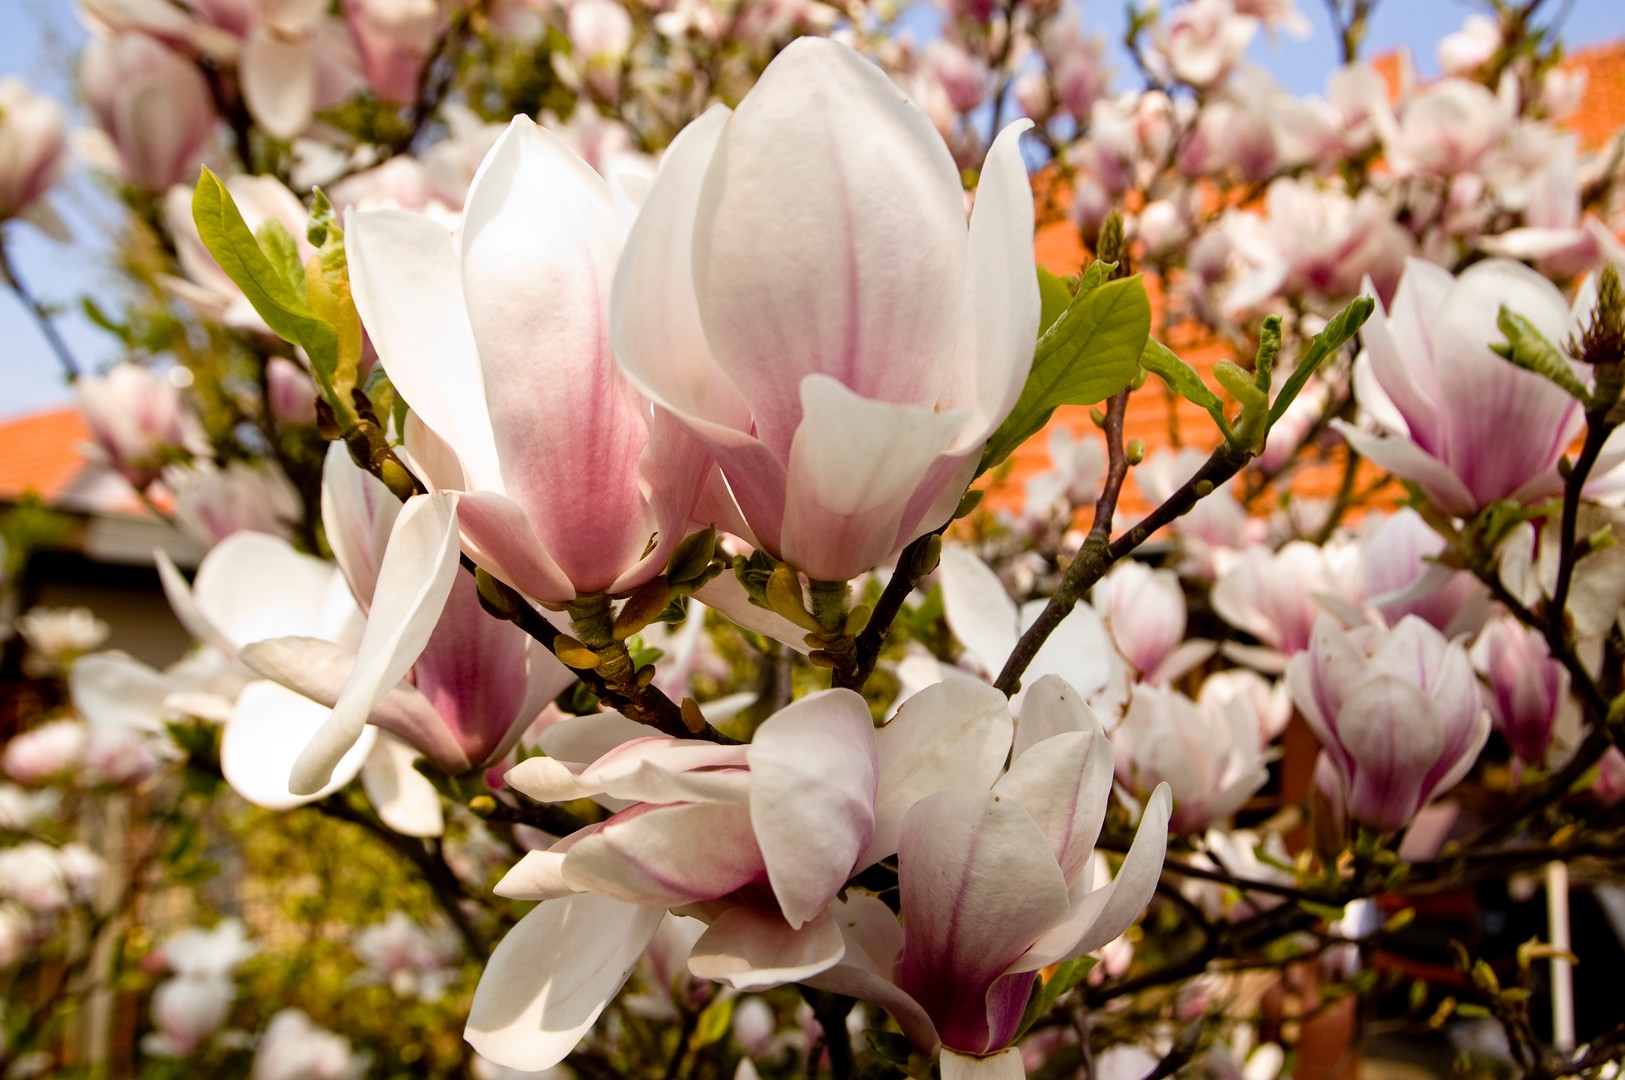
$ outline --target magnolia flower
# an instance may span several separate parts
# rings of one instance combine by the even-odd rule
[[[1027,121],[1007,127],[988,154],[968,236],[958,171],[932,123],[869,61],[829,39],[801,38],[781,52],[734,113],[715,107],[674,141],[630,237],[615,283],[613,331],[617,358],[631,382],[676,416],[716,458],[747,529],[761,548],[817,579],[844,581],[868,571],[953,513],[987,438],[1013,406],[1031,362],[1039,305],[1031,255],[1033,203],[1017,140]]]
[[[157,951],[166,968],[179,976],[202,979],[231,976],[244,961],[257,954],[258,946],[248,938],[244,924],[237,918],[226,918],[209,930],[193,927],[176,932],[166,939]]]
[[[1440,67],[1446,74],[1454,76],[1467,76],[1488,62],[1504,44],[1499,21],[1477,13],[1468,15],[1460,30],[1443,37],[1438,46],[1437,55]]]
[[[445,20],[440,0],[344,0],[343,11],[360,56],[363,71],[372,90],[382,100],[396,104],[409,104],[417,97],[421,71]]]
[[[81,412],[88,423],[103,462],[119,472],[137,488],[145,488],[159,475],[166,449],[178,449],[195,452],[205,449],[201,425],[191,412],[180,384],[142,365],[126,362],[114,366],[105,375],[82,377],[74,382]]]
[[[1160,787],[1145,807],[1137,835],[1115,879],[1096,889],[1093,847],[1105,816],[1112,782],[1112,749],[1078,692],[1052,676],[1034,684],[1022,706],[1010,767],[991,784],[946,789],[919,800],[907,814],[897,846],[902,924],[878,898],[852,890],[838,907],[846,947],[840,963],[804,982],[874,1002],[889,1011],[915,1045],[926,1053],[942,1045],[943,1076],[1021,1077],[1019,1053],[1011,1048],[1039,969],[1092,951],[1110,942],[1132,923],[1152,897],[1166,848],[1170,793]]]
[[[1602,639],[1616,624],[1625,632],[1625,545],[1613,544],[1597,549],[1575,562],[1565,613],[1580,640]],[[1555,594],[1562,555],[1561,522],[1557,515],[1549,515],[1539,531],[1533,522],[1523,522],[1511,531],[1498,551],[1500,580],[1523,605],[1532,607]],[[1583,537],[1605,534],[1625,535],[1625,510],[1582,502],[1577,519],[1577,535]]]
[[[1127,790],[1142,800],[1164,786],[1171,791],[1173,810],[1169,826],[1175,833],[1192,833],[1230,817],[1269,779],[1256,719],[1244,697],[1224,699],[1215,704],[1200,705],[1177,691],[1147,684],[1134,687],[1128,710],[1112,734],[1117,752],[1117,776]]]
[[[70,772],[80,764],[88,742],[88,732],[85,724],[75,719],[60,719],[47,722],[16,735],[7,742],[0,764],[8,776],[22,784],[34,786]]]
[[[357,933],[353,946],[355,953],[372,971],[376,980],[386,982],[397,995],[427,1002],[438,1001],[448,986],[457,980],[460,952],[456,939],[445,934],[431,934],[402,912],[394,910],[384,922],[369,926]]]
[[[236,987],[229,978],[217,976],[171,978],[156,988],[151,1001],[151,1014],[155,1031],[142,1039],[142,1050],[157,1057],[188,1058],[210,1036],[223,1026],[236,996]]]
[[[80,845],[70,844],[57,848],[39,841],[30,840],[0,851],[0,899],[13,899],[36,914],[49,915],[62,910],[73,904],[86,902],[93,896],[105,867],[99,856]]]
[[[1380,524],[1363,545],[1360,563],[1367,603],[1378,610],[1390,627],[1407,615],[1415,615],[1448,635],[1469,631],[1482,624],[1487,612],[1488,593],[1472,575],[1452,569],[1436,560],[1446,547],[1446,542],[1414,509],[1401,508]]]
[[[1616,747],[1610,746],[1604,753],[1598,764],[1598,772],[1592,790],[1605,805],[1612,806],[1625,800],[1625,754]]]
[[[1360,290],[1363,279],[1370,278],[1381,295],[1392,295],[1411,247],[1410,236],[1394,220],[1392,210],[1378,193],[1369,189],[1354,198],[1335,188],[1324,188],[1290,178],[1275,179],[1266,192],[1264,215],[1238,210],[1227,213],[1223,221],[1235,258],[1242,268],[1225,299],[1226,310],[1233,313],[1254,307],[1276,296],[1296,294],[1338,302]]]
[[[1480,83],[1450,76],[1433,83],[1406,102],[1396,119],[1390,114],[1377,115],[1389,161],[1400,176],[1419,174],[1449,178],[1479,168],[1491,151],[1507,137],[1512,125],[1515,111],[1510,101],[1499,97]]]
[[[1523,265],[1497,259],[1476,263],[1454,278],[1438,266],[1411,258],[1388,314],[1369,320],[1362,333],[1365,349],[1356,365],[1355,388],[1362,410],[1386,434],[1378,436],[1339,420],[1332,423],[1359,453],[1418,485],[1442,511],[1465,518],[1498,499],[1531,500],[1561,487],[1554,466],[1583,423],[1578,401],[1542,376],[1520,369],[1492,352],[1489,345],[1502,339],[1495,322],[1502,306],[1528,319],[1552,342],[1564,341],[1570,329],[1570,310],[1555,285]]]
[[[142,32],[126,32],[110,40],[94,39],[86,46],[81,63],[80,88],[88,106],[118,152],[124,179],[131,186],[158,193],[177,183],[194,181],[204,148],[212,136],[217,119],[208,87],[197,66]]]
[[[691,508],[710,467],[701,450],[659,409],[653,413],[616,371],[608,349],[609,284],[621,242],[618,210],[608,184],[552,134],[517,116],[480,167],[455,234],[426,216],[386,210],[350,214],[346,240],[358,310],[396,389],[423,423],[408,442],[428,479],[441,489],[460,492],[456,511],[464,544],[482,568],[534,599],[561,605],[587,594],[627,592],[659,574],[686,530]]]
[[[1245,550],[1234,567],[1216,582],[1211,594],[1212,607],[1227,622],[1257,637],[1264,647],[1227,645],[1227,654],[1271,675],[1284,670],[1288,659],[1309,645],[1312,630],[1327,600],[1347,599],[1354,587],[1348,578],[1355,549],[1317,546],[1303,541],[1292,541],[1273,552],[1257,544]]]
[[[290,538],[293,526],[303,515],[303,504],[297,491],[275,462],[250,463],[233,459],[222,468],[209,461],[200,461],[190,466],[173,466],[163,471],[164,482],[174,498],[174,517],[183,530],[207,547],[214,547],[233,534],[245,531]]]
[[[1207,641],[1184,641],[1187,611],[1184,592],[1174,571],[1152,568],[1140,562],[1126,560],[1116,565],[1095,587],[1091,601],[1107,627],[1120,654],[1144,682],[1166,685],[1211,656],[1215,646]]]
[[[1492,719],[1520,760],[1533,764],[1544,764],[1562,715],[1578,708],[1569,694],[1570,676],[1563,666],[1550,656],[1542,634],[1503,616],[1486,625],[1471,650],[1472,660],[1488,681],[1489,693],[1485,699]]]
[[[1092,504],[1097,497],[1106,466],[1106,454],[1100,440],[1087,433],[1074,434],[1058,423],[1051,426],[1047,440],[1050,462],[1049,470],[1030,476],[1025,482],[1024,517],[1030,520],[1047,520],[1059,509],[1068,514],[1078,507]]]
[[[1462,779],[1470,771],[1489,733],[1490,721],[1480,702],[1477,679],[1464,648],[1414,616],[1407,616],[1385,635],[1344,633],[1324,617],[1316,624],[1310,649],[1291,660],[1286,677],[1297,705],[1324,748],[1316,779],[1345,817],[1385,832],[1409,825],[1421,808]]]
[[[1236,0],[1191,0],[1176,7],[1153,27],[1154,57],[1170,75],[1194,86],[1207,87],[1223,79],[1240,59],[1258,28],[1258,20],[1250,15],[1239,14]]]
[[[78,655],[89,652],[105,641],[110,631],[108,623],[96,617],[91,608],[79,606],[70,608],[54,608],[36,607],[16,620],[16,628],[32,649],[53,667],[61,667]]]
[[[295,1009],[285,1009],[273,1017],[261,1037],[249,1075],[250,1080],[358,1080],[367,1072],[371,1056],[354,1052],[347,1040],[312,1023],[304,1013]]]
[[[20,78],[9,76],[0,80],[0,221],[21,217],[30,218],[54,231],[54,224],[42,198],[61,177],[66,169],[66,139],[63,111],[55,101],[45,95],[33,93]]]
[[[1284,683],[1270,681],[1248,669],[1238,668],[1211,674],[1204,680],[1198,695],[1199,704],[1216,710],[1232,700],[1240,701],[1244,709],[1254,720],[1258,734],[1260,747],[1266,746],[1285,731],[1293,714],[1291,697]]]
[[[973,680],[958,677],[916,695],[878,732],[860,696],[842,689],[805,696],[766,720],[748,747],[640,736],[642,729],[609,713],[549,728],[543,747],[553,756],[527,759],[507,775],[514,788],[542,799],[607,798],[619,809],[609,820],[566,837],[548,850],[530,852],[497,886],[503,896],[542,900],[496,948],[477,989],[466,1036],[480,1053],[509,1066],[540,1070],[562,1061],[624,982],[671,906],[710,923],[688,956],[691,973],[747,990],[806,979],[838,962],[846,952],[835,898],[851,876],[895,852],[910,807],[933,792],[955,788],[988,790],[1009,751],[1013,725],[1003,695]]]

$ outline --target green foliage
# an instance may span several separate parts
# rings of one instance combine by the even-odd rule
[[[1529,320],[1513,312],[1503,305],[1499,310],[1497,325],[1506,339],[1505,343],[1491,345],[1495,352],[1515,365],[1550,380],[1588,408],[1592,405],[1590,394],[1577,377],[1563,353]]]
[[[1207,411],[1227,439],[1231,438],[1231,431],[1223,410],[1223,403],[1206,385],[1194,369],[1159,341],[1148,337],[1140,361],[1143,368],[1157,375],[1177,394]]]
[[[1014,409],[992,436],[984,451],[978,474],[999,464],[1024,441],[1042,429],[1058,406],[1089,405],[1105,400],[1130,384],[1136,376],[1150,328],[1150,302],[1139,276],[1107,281],[1113,264],[1096,262],[1086,271],[1075,298],[1038,339],[1032,366]],[[1050,305],[1054,305],[1054,286],[1050,286]]]
[[[1039,331],[1041,335],[1045,332],[1060,318],[1072,301],[1073,297],[1072,291],[1065,279],[1040,266],[1036,270],[1038,279],[1041,304]]]
[[[1060,963],[1049,978],[1036,985],[1029,999],[1019,1030],[1024,1035],[1034,1022],[1046,1014],[1065,995],[1081,983],[1098,961],[1094,957],[1083,956]]]
[[[1362,296],[1356,298],[1331,319],[1312,340],[1309,347],[1276,397],[1268,416],[1270,426],[1277,422],[1296,398],[1309,378],[1325,359],[1334,354],[1357,334],[1375,309],[1375,301],[1370,297]]]

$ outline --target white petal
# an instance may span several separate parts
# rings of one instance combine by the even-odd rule
[[[665,915],[659,908],[625,904],[605,897],[584,894],[544,902],[534,909],[498,944],[484,970],[471,1007],[465,1038],[482,1055],[511,1068],[537,1071],[555,1066],[569,1054],[625,982]]]
[[[239,67],[244,101],[255,120],[272,135],[285,141],[293,139],[310,124],[316,104],[317,74],[314,52],[308,42],[285,40],[267,32],[256,30],[243,45]]]
[[[968,548],[954,544],[943,547],[939,569],[945,618],[956,639],[977,661],[990,677],[996,677],[1016,644],[1017,607],[994,572]]]
[[[960,675],[923,690],[904,703],[890,722],[876,733],[879,779],[876,798],[876,836],[856,864],[860,869],[896,851],[905,816],[921,798],[952,788],[989,789],[999,775],[1011,744],[1013,726],[1008,703],[1001,693],[981,681]]]
[[[689,971],[697,977],[725,982],[739,990],[755,990],[803,980],[837,964],[846,950],[839,927],[826,911],[796,930],[774,914],[762,912],[741,904],[724,911],[694,945],[689,957]]]
[[[378,591],[349,681],[327,721],[299,758],[292,779],[293,788],[304,793],[324,785],[334,763],[348,750],[362,730],[372,707],[404,677],[432,634],[460,566],[455,496],[435,494],[412,497],[400,513],[380,570]]]
[[[1017,1047],[1008,1047],[997,1053],[983,1057],[964,1055],[947,1048],[942,1049],[940,1061],[941,1080],[1022,1080],[1026,1075],[1020,1051]]]
[[[321,726],[329,712],[324,706],[269,681],[251,682],[239,696],[222,736],[221,764],[224,777],[235,791],[256,805],[273,810],[286,810],[323,797],[345,786],[359,773],[377,735],[376,729],[366,728],[337,762],[325,784],[310,793],[293,794],[289,782],[296,758]]]
[[[416,751],[396,738],[384,734],[378,738],[361,771],[362,787],[385,825],[401,835],[424,838],[440,836],[445,828],[440,796],[428,779],[414,768],[413,761],[419,756]]]

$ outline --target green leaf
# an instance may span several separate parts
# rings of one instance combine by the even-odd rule
[[[1372,297],[1362,296],[1353,300],[1329,322],[1314,339],[1275,399],[1268,416],[1270,426],[1278,421],[1299,394],[1309,378],[1323,361],[1355,336],[1376,308]]]
[[[295,294],[302,292],[304,285],[304,270],[300,261],[297,243],[290,231],[280,221],[269,219],[263,222],[255,234],[256,241],[268,260]]]
[[[261,248],[219,177],[205,167],[194,194],[193,214],[202,241],[224,271],[241,290],[264,321],[279,337],[304,348],[319,379],[329,388],[339,352],[338,333],[332,324],[312,312],[302,292],[298,292]]]
[[[1048,1013],[1059,1000],[1083,981],[1097,962],[1096,958],[1085,956],[1060,963],[1049,979],[1036,986],[1029,999],[1019,1030],[1023,1034],[1041,1017]]]
[[[1563,389],[1589,409],[1592,403],[1591,395],[1575,375],[1567,359],[1557,347],[1547,339],[1535,325],[1503,305],[1499,310],[1497,325],[1506,338],[1506,343],[1493,345],[1492,349],[1518,367],[1545,377]]]
[[[690,1041],[691,1049],[698,1050],[717,1042],[729,1032],[736,999],[732,997],[719,997],[711,1002],[700,1014]]]
[[[912,1045],[906,1037],[898,1033],[879,1030],[869,1029],[864,1033],[868,1042],[877,1055],[894,1064],[901,1065],[907,1064],[913,1051]]]
[[[1040,266],[1036,268],[1041,302],[1039,333],[1045,332],[1064,312],[1071,302],[1073,297],[1071,290],[1064,279]]]
[[[991,438],[983,453],[979,474],[1003,461],[1016,447],[1043,428],[1055,409],[1062,405],[1091,405],[1107,399],[1128,385],[1136,377],[1150,326],[1150,304],[1140,277],[1106,281],[1111,269],[1107,264],[1095,263],[1085,273],[1077,294],[1062,315],[1038,338],[1031,370],[1015,407]]]
[[[1227,439],[1232,435],[1220,400],[1206,385],[1193,368],[1164,345],[1153,338],[1148,338],[1140,361],[1143,368],[1159,376],[1180,396],[1206,410]]]

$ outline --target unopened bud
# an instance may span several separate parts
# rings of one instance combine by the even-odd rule
[[[803,629],[818,632],[821,628],[817,621],[807,609],[799,577],[796,571],[786,563],[780,563],[768,578],[765,591],[770,608]]]
[[[694,734],[698,734],[706,729],[707,723],[698,704],[693,698],[685,697],[680,704],[680,714],[683,722],[688,731]]]
[[[596,668],[600,662],[599,655],[574,638],[561,634],[553,643],[553,650],[560,661],[568,667],[578,670],[591,670]]]
[[[713,525],[689,536],[679,543],[669,562],[666,576],[674,587],[689,585],[703,577],[710,566],[715,555],[717,531]]]
[[[925,543],[916,556],[912,569],[913,575],[916,579],[923,577],[935,571],[940,562],[942,546],[942,540],[940,534],[930,534]]]
[[[872,608],[867,605],[860,605],[848,613],[844,627],[844,632],[847,637],[855,637],[863,631],[872,614]]]
[[[1099,428],[1104,429],[1106,422],[1106,413],[1098,407],[1091,407],[1089,411],[1089,415],[1092,422]]]
[[[467,805],[469,810],[477,816],[486,819],[496,812],[498,805],[495,799],[487,794],[481,794],[470,799]]]
[[[476,582],[478,597],[483,608],[495,617],[511,621],[523,611],[524,600],[516,591],[481,568],[476,571]]]
[[[657,577],[641,586],[628,596],[614,620],[612,628],[612,640],[623,641],[637,633],[661,616],[670,600],[671,592],[665,579]]]
[[[979,506],[986,494],[983,489],[973,489],[966,492],[955,511],[954,518],[957,519],[965,517],[972,513]]]
[[[1146,447],[1144,441],[1138,438],[1130,438],[1125,447],[1125,459],[1130,466],[1138,465],[1144,460],[1146,453]]]

